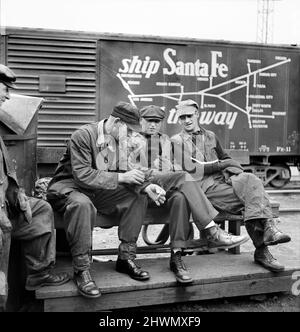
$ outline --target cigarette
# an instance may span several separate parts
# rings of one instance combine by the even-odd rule
[[[159,193],[156,199],[158,201],[162,194],[163,193]]]

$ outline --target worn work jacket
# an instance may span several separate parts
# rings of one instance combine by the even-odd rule
[[[69,142],[65,153],[59,163],[54,176],[49,184],[49,188],[55,183],[65,179],[73,179],[75,186],[77,186],[83,191],[89,192],[102,189],[109,190],[117,189],[118,183],[118,173],[128,171],[124,166],[120,167],[120,160],[124,159],[123,154],[124,150],[119,146],[119,142],[115,140],[112,136],[104,134],[104,125],[106,118],[102,121],[84,125],[73,133]],[[144,182],[143,186],[128,186],[133,190],[139,192],[148,183]]]
[[[151,169],[154,174],[157,171],[173,171],[179,168],[173,163],[173,157],[172,144],[168,135],[160,133],[154,135],[150,135],[143,133],[141,134],[135,133],[129,137],[128,142],[129,149],[128,150],[128,157],[130,168],[140,169],[146,171]]]
[[[192,157],[202,162],[208,162],[218,160],[231,159],[229,155],[224,151],[218,139],[215,134],[211,131],[207,130],[203,128],[200,128],[200,131],[195,134],[189,134],[183,131],[173,136],[171,139],[177,149],[181,149],[189,158],[185,158],[185,169],[191,169],[200,167],[198,164],[192,161],[190,157]],[[224,176],[220,172],[210,175],[204,175],[201,181],[202,188],[205,191],[214,184],[214,182],[218,180]],[[198,171],[201,173],[201,170]]]
[[[8,152],[4,143],[0,136],[1,161],[0,159],[1,166],[0,177],[0,227],[2,228],[11,227],[11,224],[7,216],[7,212],[8,213],[6,204],[12,208],[16,205],[16,197],[15,193],[19,186],[17,179],[15,170],[13,165],[9,157]]]

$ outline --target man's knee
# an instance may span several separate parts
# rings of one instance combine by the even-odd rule
[[[181,191],[175,190],[177,191],[173,191],[169,198],[168,196],[168,200],[167,202],[169,206],[172,205],[181,205],[181,204],[186,202],[186,199],[184,195]]]
[[[66,210],[71,211],[69,210],[74,210],[82,212],[82,213],[87,212],[94,213],[96,214],[97,212],[95,207],[90,199],[85,195],[81,193],[75,192],[77,193],[71,193],[68,200],[69,201],[67,206]]]
[[[239,175],[240,176],[248,183],[258,182],[261,183],[261,181],[255,174],[246,172],[244,172]]]

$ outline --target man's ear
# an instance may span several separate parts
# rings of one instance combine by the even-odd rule
[[[114,125],[118,124],[119,121],[120,123],[120,118],[118,117],[113,117],[112,120],[112,125]]]

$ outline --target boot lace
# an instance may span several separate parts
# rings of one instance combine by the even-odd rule
[[[183,261],[182,260],[181,254],[180,252],[176,252],[174,255],[174,259],[176,266],[180,269],[186,269]]]
[[[276,235],[276,233],[280,232],[278,228],[276,226],[274,220],[268,220],[267,222],[266,229],[268,229],[271,233],[272,235]]]
[[[86,283],[86,284],[92,281],[92,279],[89,271],[86,270],[81,273],[82,280],[83,278],[84,283]]]
[[[264,254],[266,258],[270,261],[274,261],[275,259],[267,248],[264,250]]]

